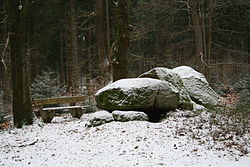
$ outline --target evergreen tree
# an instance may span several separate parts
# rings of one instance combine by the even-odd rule
[[[49,68],[46,69],[46,70],[41,73],[42,74],[38,76],[33,83],[31,87],[31,92],[32,98],[44,98],[60,96],[64,91],[64,87],[61,87],[57,84],[58,80],[55,72]]]

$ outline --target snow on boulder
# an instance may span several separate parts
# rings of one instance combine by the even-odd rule
[[[151,78],[167,81],[177,88],[179,90],[180,94],[180,103],[178,107],[184,109],[192,110],[193,108],[193,106],[192,101],[182,80],[179,75],[174,72],[170,69],[161,67],[156,67],[158,68],[153,68],[153,69],[140,75],[139,78]]]
[[[115,121],[127,122],[128,121],[148,121],[148,117],[144,112],[132,111],[122,111],[116,110],[112,112],[112,114],[114,118]]]
[[[192,68],[187,66],[181,66],[173,69],[174,73],[175,72],[181,77],[190,96],[196,103],[204,105],[214,105],[218,104],[219,100],[219,95],[210,87],[208,82],[203,74],[196,71]]]
[[[93,127],[101,125],[107,123],[114,121],[113,115],[107,111],[102,110],[104,111],[98,111],[94,113],[92,113],[88,119],[88,123],[85,125],[88,127]]]
[[[101,89],[96,93],[95,98],[97,103],[97,107],[102,109],[111,111],[116,110],[133,110],[146,111],[167,110],[171,110],[176,109],[179,104],[179,91],[173,85],[168,82],[155,79],[147,78],[131,78],[129,79],[122,79],[110,84],[105,87]]]

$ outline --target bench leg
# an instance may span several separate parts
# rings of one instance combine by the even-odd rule
[[[52,120],[55,115],[55,111],[53,110],[49,111],[41,111],[41,116],[44,123],[51,123]]]
[[[70,109],[70,114],[71,112],[72,117],[81,118],[81,117],[83,114],[83,109],[81,108],[77,108],[73,109]]]

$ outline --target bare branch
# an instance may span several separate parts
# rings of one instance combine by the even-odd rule
[[[204,55],[201,51],[200,53],[200,57],[201,61],[204,65],[208,67],[212,67],[212,65],[208,65],[204,60],[203,57]]]
[[[8,15],[5,15],[5,17],[0,23],[1,24],[5,23],[7,21]]]
[[[31,146],[37,143],[38,141],[38,139],[35,140],[29,143],[25,143],[18,145],[14,145],[10,147],[24,147]]]
[[[209,64],[206,62],[205,61],[203,58],[204,58],[204,55],[201,51],[200,53],[201,58],[200,56],[200,58],[202,63],[207,67],[209,68],[216,67],[219,65],[236,65],[234,64],[241,65],[250,66],[250,65],[247,65],[243,63],[230,62],[228,63],[223,63]]]
[[[5,62],[5,53],[7,49],[9,44],[9,39],[11,34],[10,31],[7,35],[7,37],[6,41],[4,45],[4,48],[1,55],[1,61],[3,64],[6,71],[7,71],[7,66]]]

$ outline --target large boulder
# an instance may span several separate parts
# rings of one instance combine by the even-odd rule
[[[179,75],[174,72],[170,69],[161,67],[156,67],[158,68],[153,68],[153,69],[140,75],[139,78],[151,78],[167,81],[177,88],[179,90],[180,94],[180,103],[178,107],[183,109],[192,110],[193,108],[193,106],[192,101],[182,80]]]
[[[132,111],[122,111],[116,110],[112,112],[112,114],[114,118],[115,121],[125,122],[130,121],[148,121],[148,117],[144,112]]]
[[[98,111],[94,113],[92,113],[88,119],[88,123],[85,125],[88,127],[93,127],[101,125],[107,123],[114,121],[113,115],[107,111],[102,110],[104,111]]]
[[[122,79],[110,84],[105,87],[101,89],[96,93],[95,98],[97,103],[97,107],[103,109],[111,111],[116,110],[134,110],[145,111],[168,110],[172,110],[176,109],[179,104],[179,91],[172,84],[168,82],[155,79],[147,78],[132,78],[130,79]]]
[[[204,106],[217,105],[219,101],[219,95],[210,87],[208,82],[203,74],[196,71],[192,68],[187,66],[181,66],[173,69],[173,72],[177,73],[182,79],[187,90],[190,96],[196,103],[204,105]]]

